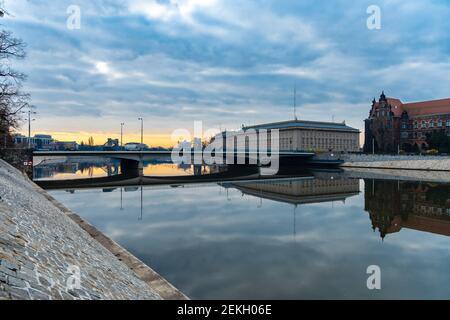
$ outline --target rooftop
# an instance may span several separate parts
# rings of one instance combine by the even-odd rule
[[[348,126],[343,121],[342,123],[328,122],[311,121],[303,120],[290,120],[288,121],[276,122],[252,126],[248,126],[243,128],[244,130],[253,129],[292,129],[296,128],[307,129],[320,129],[342,131],[360,132],[359,130]]]
[[[418,102],[404,103],[399,99],[390,97],[386,99],[388,104],[392,106],[392,111],[396,117],[401,116],[404,111],[405,111],[411,116],[429,115],[438,114],[450,114],[450,98],[445,99],[433,100]],[[375,102],[375,109],[379,108],[379,102]]]

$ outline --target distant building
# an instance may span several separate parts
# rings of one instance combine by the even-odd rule
[[[29,144],[32,149],[43,150],[68,151],[78,150],[78,146],[77,142],[73,141],[58,141],[53,139],[51,135],[37,134],[29,139],[25,136],[21,134],[17,134],[13,136],[15,144],[21,145],[24,147],[28,147],[28,142],[30,139],[30,144]]]
[[[344,122],[340,123],[299,120],[289,120],[291,121],[277,122],[245,127],[240,131],[236,133],[236,140],[235,144],[238,148],[242,148],[243,137],[248,136],[245,146],[247,150],[254,140],[250,141],[253,137],[252,136],[256,136],[259,143],[259,131],[265,129],[268,133],[267,138],[270,145],[270,130],[279,129],[279,151],[304,151],[327,152],[356,152],[360,151],[359,138],[360,130],[347,126]],[[221,133],[225,145],[225,133]],[[221,138],[218,134],[214,139]],[[251,132],[256,133],[252,135]]]
[[[106,150],[118,150],[120,146],[119,141],[119,139],[108,138],[106,143],[103,145],[103,149]]]
[[[63,151],[74,151],[78,150],[79,146],[77,142],[73,141],[56,141],[52,143],[52,150]]]
[[[136,151],[148,149],[148,146],[145,144],[138,143],[132,142],[125,144],[124,149],[127,151]]]
[[[409,151],[416,151],[428,149],[427,136],[434,131],[442,130],[450,137],[450,99],[446,99],[409,103],[403,103],[399,99],[386,97],[383,91],[378,101],[373,100],[369,116],[365,121],[365,139],[364,152],[394,153],[400,150]]]
[[[37,134],[29,139],[28,137],[21,134],[17,134],[13,136],[14,140],[14,143],[17,144],[27,146],[28,146],[29,143],[31,148],[39,149],[43,149],[50,150],[55,140],[53,139],[51,135]],[[30,144],[29,142],[30,139]]]

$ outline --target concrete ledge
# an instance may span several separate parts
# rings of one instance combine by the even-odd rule
[[[394,169],[372,168],[363,168],[345,167],[344,170],[344,176],[348,178],[369,179],[391,180],[410,181],[436,182],[441,183],[450,183],[450,171],[434,171],[416,170],[408,169],[410,170]]]
[[[364,168],[395,169],[402,170],[438,171],[450,171],[450,157],[428,156],[400,156],[380,155],[345,155],[342,157],[345,162],[341,167]]]

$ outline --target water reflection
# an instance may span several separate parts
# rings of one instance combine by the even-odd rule
[[[430,183],[372,180],[365,180],[365,209],[369,214],[372,224],[373,230],[378,230],[382,239],[388,234],[399,232],[403,228],[411,229],[449,236],[450,236],[450,185]]]
[[[293,178],[287,171],[269,180],[253,179],[190,184],[181,182],[146,180],[147,185],[121,186],[97,189],[76,189],[73,194],[62,191],[51,191],[52,195],[144,261],[192,298],[279,299],[310,298],[447,298],[450,294],[450,252],[450,185],[424,182],[409,182],[378,179],[348,179],[343,173],[302,170]],[[366,286],[367,265],[378,264],[382,271],[382,291],[369,291]],[[205,175],[223,174],[223,168],[212,168]]]
[[[110,160],[103,160],[96,162],[83,162],[61,161],[45,162],[33,167],[33,180],[57,180],[81,178],[90,178],[110,176],[116,175],[120,173],[120,163]]]
[[[34,157],[35,164],[33,168],[33,180],[60,180],[75,179],[109,177],[121,174],[122,173],[120,161],[119,160],[100,158],[94,158],[87,161],[82,161],[68,157],[54,157],[50,158]],[[198,165],[174,164],[169,160],[159,159],[144,162],[143,174],[146,176],[188,176],[209,174],[211,169],[208,165]]]
[[[226,188],[232,187],[238,189],[244,194],[255,196],[261,199],[267,199],[297,205],[299,204],[335,201],[341,201],[345,202],[346,198],[356,195],[360,192],[358,179],[335,179],[332,175],[328,180],[323,177],[316,180],[313,174],[310,179],[305,179],[299,180],[289,179],[274,181],[256,181],[219,184]]]

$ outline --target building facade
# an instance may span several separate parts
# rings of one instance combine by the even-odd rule
[[[450,99],[446,99],[409,103],[403,103],[400,99],[386,97],[383,91],[378,101],[373,100],[369,116],[365,121],[365,137],[364,152],[387,153],[396,153],[402,150],[408,152],[425,150],[429,148],[427,138],[434,132],[442,131],[448,136],[450,136]]]
[[[77,142],[73,141],[58,141],[54,139],[51,135],[39,134],[34,135],[34,136],[29,138],[21,134],[17,134],[13,136],[15,144],[20,145],[23,147],[29,147],[33,149],[40,150],[71,151],[78,150],[78,146]]]
[[[278,122],[245,127],[241,130],[233,133],[235,137],[235,145],[239,149],[244,149],[249,150],[256,149],[258,145],[267,143],[269,147],[272,142],[272,130],[278,130],[278,145],[280,151],[303,151],[326,152],[356,152],[360,151],[359,136],[361,132],[357,129],[347,126],[345,122],[341,123],[298,120],[292,120],[288,121]],[[221,135],[225,138],[225,132]],[[268,134],[259,134],[263,132]],[[224,146],[226,142],[224,138]]]
[[[19,134],[15,134],[17,135],[13,135],[15,145],[16,144],[28,146],[28,144],[29,144],[31,148],[46,149],[51,149],[51,147],[55,140],[53,139],[51,135],[37,134],[33,137],[27,138],[29,137]]]

